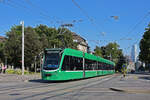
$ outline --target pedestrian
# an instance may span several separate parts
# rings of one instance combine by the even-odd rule
[[[6,64],[5,66],[2,66],[2,73],[5,74],[7,68]]]

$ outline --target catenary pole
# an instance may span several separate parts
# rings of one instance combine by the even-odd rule
[[[22,75],[24,75],[24,21],[21,21],[20,23],[22,26]]]

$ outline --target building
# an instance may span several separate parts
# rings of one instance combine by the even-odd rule
[[[132,46],[131,54],[131,58],[133,62],[136,62],[137,60],[138,55],[137,54],[137,45],[136,44]]]
[[[6,38],[2,36],[0,36],[0,42],[2,42],[6,40]]]
[[[127,67],[127,71],[130,72],[133,70],[135,70],[135,63],[131,61],[129,61]]]
[[[89,51],[89,47],[87,41],[83,38],[77,34],[73,32],[72,34],[73,38],[73,41],[78,43],[77,47],[78,49],[79,50],[84,52],[88,52]]]

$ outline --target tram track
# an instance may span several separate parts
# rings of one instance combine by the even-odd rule
[[[62,96],[66,94],[70,94],[68,93],[76,91],[78,92],[76,93],[72,96],[70,96],[71,98],[69,99],[71,99],[75,96],[81,91],[82,91],[87,88],[90,87],[97,85],[101,83],[103,83],[109,80],[110,82],[113,77],[110,78],[107,78],[100,81],[100,82],[97,80],[93,82],[97,82],[92,84],[85,83],[87,84],[83,84],[77,87],[73,87],[68,89],[65,89],[65,93],[64,91],[58,91],[61,92],[56,94],[58,95],[53,95],[49,97],[46,97],[40,100],[48,100],[55,97]],[[84,87],[79,87],[82,86]]]
[[[7,91],[19,91],[31,89],[37,88],[41,88],[45,87],[58,85],[58,83],[63,84],[63,81],[62,83],[58,82],[59,83],[55,82],[57,83],[51,82],[47,82],[48,84],[45,83],[44,85],[40,85],[36,86],[38,85],[33,86],[33,84],[28,84],[24,83],[26,84],[15,85],[11,86],[3,87],[0,88],[0,94],[3,94],[7,92],[8,93]],[[70,84],[72,81],[69,82]],[[82,80],[81,79],[81,81],[82,81]],[[38,83],[37,82],[37,84],[38,84]],[[39,82],[39,84],[40,84],[40,83]],[[50,84],[49,85],[49,83],[50,83]],[[68,82],[67,82],[67,83],[68,83]]]
[[[10,87],[2,89],[0,89],[0,94],[4,94],[11,93],[13,91],[17,92],[20,91],[29,90],[33,89],[42,88],[50,86],[54,86],[58,83],[54,83],[52,84],[48,84],[40,85],[36,86],[38,85],[34,86],[33,84],[28,85],[30,84],[25,85],[24,88],[21,84],[20,86],[22,86],[18,88],[18,85],[14,86],[11,86],[11,89]]]
[[[112,77],[108,76],[103,76],[106,78],[102,78],[100,81],[100,78],[98,78],[93,81],[94,80],[90,81],[84,81],[87,83],[83,83],[79,82],[79,83],[72,86],[72,84],[71,84],[68,86],[63,88],[57,89],[54,88],[50,90],[44,90],[40,89],[43,90],[39,92],[41,93],[38,93],[31,95],[19,98],[16,100],[24,100],[30,98],[32,98],[43,95],[52,94],[54,93],[56,95],[52,95],[43,99],[44,100],[51,98],[53,98],[57,96],[59,96],[70,93],[70,92],[78,90],[84,88],[98,84],[102,83],[103,82],[107,81],[113,78],[114,77],[116,76],[110,76]],[[61,87],[64,85],[60,86]],[[23,92],[25,92],[24,90]]]

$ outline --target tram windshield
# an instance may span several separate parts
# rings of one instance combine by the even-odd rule
[[[59,53],[46,53],[45,58],[44,65],[43,69],[46,70],[54,70],[58,68],[59,66],[59,62],[60,58]]]

